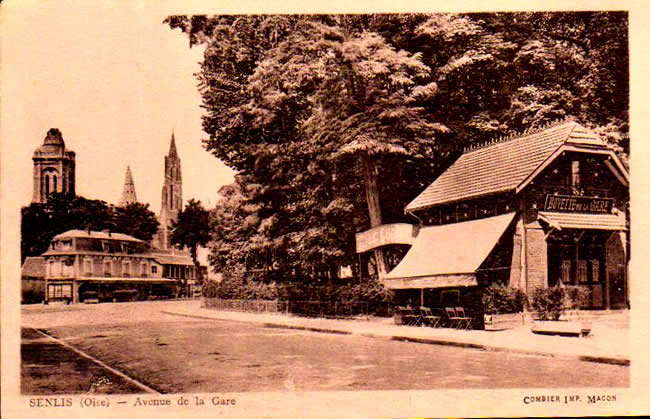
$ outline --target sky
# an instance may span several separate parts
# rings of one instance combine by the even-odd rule
[[[59,128],[67,148],[76,153],[76,190],[78,195],[117,204],[121,196],[127,165],[131,167],[138,201],[150,204],[151,209],[159,214],[164,170],[164,156],[168,153],[171,135],[173,130],[182,168],[184,201],[199,199],[207,206],[215,205],[219,186],[233,182],[233,172],[202,147],[201,140],[207,136],[201,129],[201,100],[194,75],[199,69],[204,47],[190,47],[186,35],[161,23],[169,12],[147,8],[148,2],[98,2],[78,3],[75,8],[57,7],[57,2],[26,2],[24,7],[14,2],[3,15],[2,36],[3,56],[12,58],[3,69],[3,85],[2,152],[10,154],[10,162],[3,175],[12,177],[4,191],[22,206],[30,204],[32,197],[32,153],[41,145],[49,128]]]

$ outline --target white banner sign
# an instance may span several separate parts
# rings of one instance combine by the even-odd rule
[[[394,224],[385,224],[356,234],[356,249],[357,253],[362,253],[378,247],[393,244],[403,244],[412,245],[415,238],[415,226],[404,223],[396,223]]]

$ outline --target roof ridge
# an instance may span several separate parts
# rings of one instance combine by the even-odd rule
[[[485,149],[495,145],[500,144],[529,136],[554,128],[558,127],[567,123],[573,123],[572,132],[578,124],[575,120],[570,117],[566,117],[564,118],[551,121],[541,126],[535,127],[529,127],[522,131],[517,131],[509,130],[507,134],[500,137],[496,137],[481,143],[468,146],[463,148],[463,154],[467,154],[476,151]]]

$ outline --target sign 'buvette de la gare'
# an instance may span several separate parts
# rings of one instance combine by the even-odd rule
[[[606,214],[611,213],[613,204],[613,199],[609,198],[588,197],[580,196],[568,196],[547,194],[544,209],[545,211],[564,212],[592,213],[601,214]]]

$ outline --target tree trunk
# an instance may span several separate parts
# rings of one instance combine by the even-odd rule
[[[200,268],[200,264],[198,260],[197,250],[197,246],[193,246],[192,248],[191,246],[190,252],[193,262],[194,262],[196,279],[198,284],[201,285],[203,284],[203,279],[202,272]]]
[[[379,226],[382,224],[381,208],[380,204],[378,183],[377,182],[377,168],[372,157],[367,154],[363,156],[363,163],[366,198],[371,228]],[[384,278],[387,272],[385,259],[382,249],[375,249],[374,252],[377,268],[377,272],[380,279]]]

